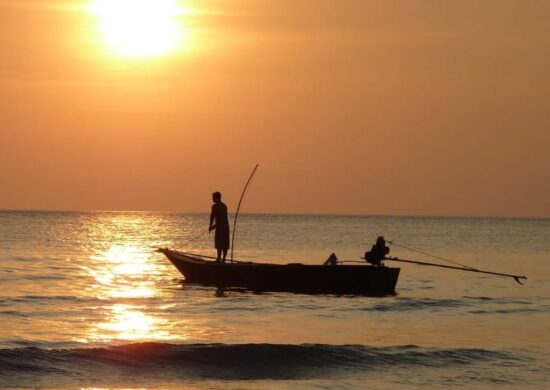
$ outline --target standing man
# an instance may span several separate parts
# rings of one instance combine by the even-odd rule
[[[217,262],[221,261],[225,262],[228,249],[229,249],[229,236],[230,234],[227,207],[221,200],[221,192],[214,192],[212,195],[213,204],[210,218],[209,232],[215,229],[215,247],[217,250]]]

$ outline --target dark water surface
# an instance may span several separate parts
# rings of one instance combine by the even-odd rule
[[[550,220],[542,219],[247,215],[240,218],[236,250],[236,258],[279,263],[299,262],[319,264],[334,251],[340,259],[358,260],[380,233],[404,245],[463,262],[474,267],[529,276],[524,287],[509,279],[472,273],[402,264],[396,296],[384,297],[317,296],[280,293],[255,294],[232,291],[220,295],[210,288],[185,285],[179,272],[151,246],[164,246],[212,255],[212,236],[205,234],[187,245],[182,245],[208,227],[208,216],[170,213],[60,212],[21,212],[0,211],[0,387],[81,388],[288,389],[440,388],[444,387],[545,389],[550,388]],[[394,246],[391,255],[428,261],[435,260]]]

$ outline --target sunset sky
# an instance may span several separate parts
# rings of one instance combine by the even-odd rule
[[[234,211],[246,179],[257,162],[261,166],[248,193],[243,212],[351,214],[519,216],[550,217],[550,1],[518,0],[450,1],[286,0],[162,1],[0,0],[0,209],[209,211],[212,191],[221,191],[230,211]]]

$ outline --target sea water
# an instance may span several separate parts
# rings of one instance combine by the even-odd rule
[[[214,256],[212,235],[207,234],[208,214],[136,212],[0,212],[0,388],[141,388],[232,389],[377,389],[412,388],[435,389],[448,387],[550,389],[550,219],[278,215],[240,215],[233,257],[257,262],[321,264],[333,251],[340,260],[359,260],[380,234],[395,242],[390,254],[405,259],[444,262],[402,247],[412,248],[476,268],[528,276],[523,286],[509,278],[401,263],[386,264],[402,268],[395,295],[383,297],[254,293],[187,285],[180,274],[154,247],[167,247]]]

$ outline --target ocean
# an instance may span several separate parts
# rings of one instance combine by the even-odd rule
[[[472,389],[550,389],[550,219],[284,215],[243,214],[239,218],[234,258],[261,262],[321,264],[334,251],[340,260],[359,260],[380,234],[395,242],[390,254],[405,259],[442,262],[403,246],[483,269],[528,276],[523,286],[509,278],[402,263],[387,264],[402,268],[395,295],[380,297],[217,291],[213,288],[190,285],[155,247],[167,247],[214,256],[213,237],[207,233],[208,215],[146,212],[70,212],[0,211],[0,388],[189,389],[419,389],[463,388]]]

